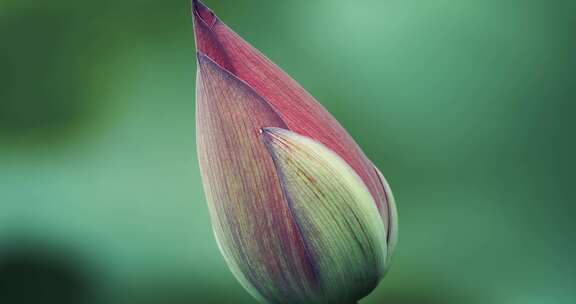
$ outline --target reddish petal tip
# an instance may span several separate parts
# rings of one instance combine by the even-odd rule
[[[193,10],[194,19],[203,22],[210,27],[214,24],[217,18],[216,17],[214,13],[206,6],[201,2],[197,0],[192,0]]]

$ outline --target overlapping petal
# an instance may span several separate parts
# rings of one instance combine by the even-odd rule
[[[294,295],[318,285],[313,262],[308,255],[306,245],[283,195],[274,164],[260,136],[262,126],[287,127],[270,106],[249,87],[202,54],[198,58],[197,95],[197,138],[198,154],[205,191],[209,203],[215,234],[221,249],[230,266],[246,288],[255,295],[279,303],[288,300],[301,304],[303,299],[294,299]]]
[[[357,174],[343,159],[320,143],[312,139],[281,128],[266,128],[263,132],[265,142],[268,146],[279,174],[282,187],[291,209],[304,237],[319,274],[320,285],[318,303],[351,303],[365,296],[376,286],[381,277],[384,267],[387,249],[385,236],[386,232],[371,194]]]
[[[249,85],[273,107],[282,118],[288,129],[300,134],[310,137],[326,146],[335,152],[349,164],[362,179],[372,194],[380,212],[385,225],[388,229],[388,205],[387,196],[378,176],[371,163],[344,128],[305,90],[287,74],[218,19],[211,10],[198,1],[194,1],[193,8],[197,50],[210,58],[222,67]]]

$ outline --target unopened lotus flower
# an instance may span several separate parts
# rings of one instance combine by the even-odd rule
[[[373,290],[386,272],[397,240],[397,218],[394,200],[387,182],[344,129],[314,98],[277,66],[226,26],[203,3],[192,1],[197,52],[196,120],[198,153],[202,177],[216,238],[221,251],[233,273],[250,293],[264,303],[355,303]]]

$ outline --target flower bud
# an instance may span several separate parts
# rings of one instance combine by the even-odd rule
[[[373,290],[388,269],[397,238],[397,218],[394,200],[387,182],[340,124],[309,94],[277,66],[227,27],[204,4],[194,1],[194,19],[198,64],[196,95],[196,121],[198,153],[202,177],[217,242],[232,272],[252,295],[266,303],[343,303],[356,302]]]

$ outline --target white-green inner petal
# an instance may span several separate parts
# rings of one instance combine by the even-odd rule
[[[385,228],[375,203],[368,189],[354,170],[335,153],[320,143],[309,138],[281,128],[265,128],[263,132],[263,137],[274,160],[285,195],[307,244],[320,281],[320,288],[317,299],[311,302],[328,303],[340,303],[356,301],[368,294],[377,284],[383,274],[387,252]]]

